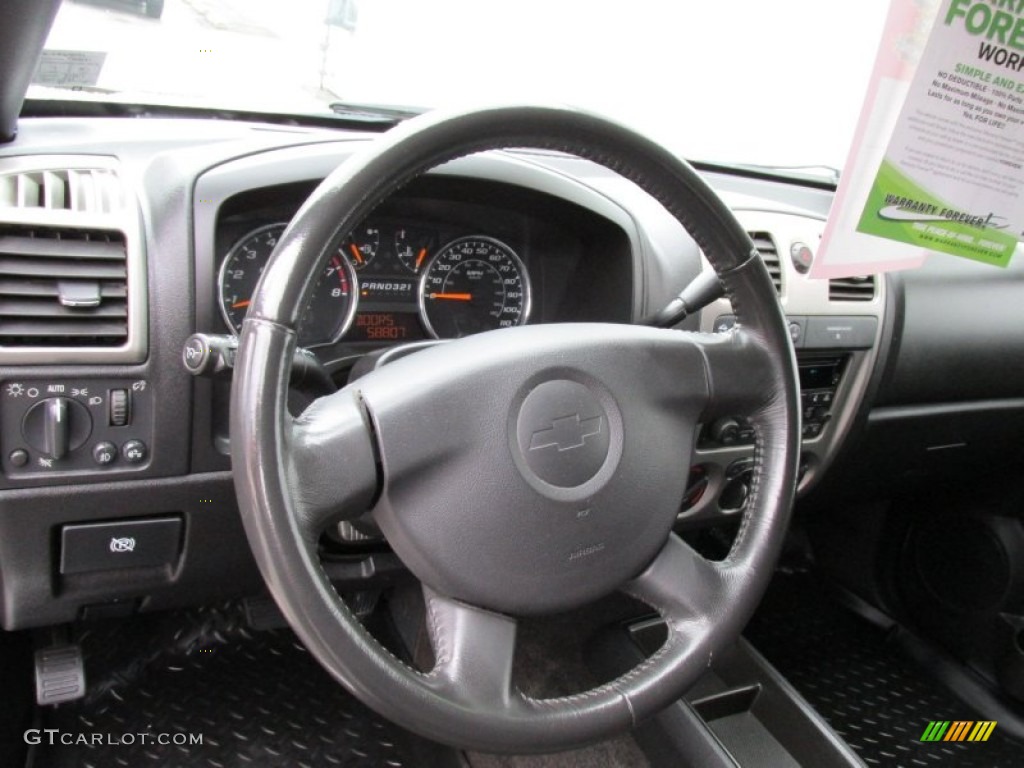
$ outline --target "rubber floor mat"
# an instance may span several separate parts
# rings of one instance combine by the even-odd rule
[[[1024,765],[1024,747],[1001,734],[998,725],[987,742],[924,742],[920,740],[931,721],[973,721],[984,720],[900,652],[888,632],[860,618],[833,599],[811,571],[778,571],[765,599],[744,635],[793,685],[870,766],[955,766],[959,768],[1017,768]]]
[[[41,711],[41,728],[60,729],[51,746],[46,735],[30,763],[35,768],[194,767],[203,768],[311,768],[347,766],[446,766],[459,764],[455,752],[418,738],[374,714],[345,691],[318,665],[288,629],[255,632],[248,629],[239,606],[141,617],[125,621],[80,626],[76,631],[84,650],[89,693],[87,699]]]

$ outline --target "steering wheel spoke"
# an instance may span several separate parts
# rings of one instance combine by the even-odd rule
[[[759,334],[745,327],[737,327],[728,332],[713,334],[693,334],[694,339],[704,354],[710,389],[709,406],[711,417],[723,416],[750,415],[770,405],[776,396],[773,379],[777,362],[772,359],[772,345]]]
[[[288,482],[298,523],[307,535],[316,536],[331,522],[353,518],[365,513],[377,491],[377,470],[372,438],[356,393],[350,390],[343,390],[316,400],[297,418],[290,422],[290,432],[286,441]]]
[[[441,692],[477,709],[507,711],[519,697],[512,692],[511,676],[518,626],[516,618],[474,607],[445,597],[424,585],[428,629],[436,660],[431,676],[434,686]]]
[[[725,573],[720,567],[702,557],[676,535],[671,534],[662,549],[651,564],[639,575],[624,586],[623,591],[656,609],[674,629],[679,629],[690,623],[707,621],[722,599]]]

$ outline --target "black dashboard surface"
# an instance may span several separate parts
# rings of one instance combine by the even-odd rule
[[[143,460],[62,472],[60,467],[33,465],[28,473],[9,463],[20,436],[4,435],[4,472],[0,480],[0,573],[3,626],[13,628],[65,621],[92,605],[122,604],[153,609],[252,591],[258,586],[235,506],[227,447],[227,383],[190,377],[181,364],[182,345],[192,332],[228,334],[217,279],[225,258],[250,232],[289,220],[315,184],[373,134],[207,120],[165,119],[140,120],[43,118],[23,120],[17,140],[0,148],[0,167],[26,158],[58,163],[67,157],[112,159],[131,194],[147,291],[145,355],[119,363],[0,359],[0,385],[19,384],[18,392],[61,386],[61,392],[107,390],[143,385],[148,396],[144,430],[122,434],[147,444]],[[466,237],[485,237],[503,244],[520,258],[533,296],[527,322],[591,321],[632,322],[661,307],[703,268],[699,249],[676,222],[634,185],[591,163],[555,153],[525,150],[469,157],[439,169],[398,192],[337,248],[350,259],[362,302],[347,333],[316,351],[341,379],[360,356],[373,349],[430,336],[417,301],[424,268],[446,245]],[[1023,274],[1018,263],[1005,272],[972,265],[941,263],[881,282],[862,304],[833,302],[827,285],[799,277],[785,257],[793,238],[814,243],[832,198],[828,189],[710,169],[705,174],[748,229],[777,252],[781,298],[789,315],[884,315],[877,339],[868,350],[822,350],[846,360],[847,379],[838,392],[850,402],[851,414],[836,419],[818,454],[829,455],[879,407],[954,407],[967,401],[980,410],[1019,408],[1024,350],[1024,303],[1014,300]],[[119,572],[59,573],[61,526],[154,516],[181,519],[180,557],[165,566],[137,569],[128,580]],[[708,453],[708,466],[718,466],[711,494],[722,491],[727,465],[745,456],[743,447]],[[726,308],[717,305],[682,327],[710,331]],[[0,210],[0,220],[19,222],[34,212]],[[14,396],[3,396],[0,407],[21,418]],[[705,498],[710,522],[724,514]],[[825,460],[820,471],[846,472],[850,462],[830,468]],[[368,229],[376,231],[374,248],[366,250]],[[369,264],[359,265],[351,244]]]

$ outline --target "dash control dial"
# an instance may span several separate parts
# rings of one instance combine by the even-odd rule
[[[4,446],[0,458],[0,490],[34,485],[42,480],[51,485],[98,481],[104,476],[129,472],[139,476],[151,474],[160,469],[154,463],[157,443],[154,439],[155,401],[150,382],[143,379],[122,377],[77,378],[73,379],[24,379],[0,381],[0,442]]]
[[[27,444],[43,455],[54,460],[62,459],[85,443],[92,431],[92,418],[87,408],[76,400],[64,397],[55,397],[41,400],[29,409],[24,418],[22,425],[22,434]]]
[[[129,423],[130,417],[130,392],[126,389],[114,389],[109,391],[109,417],[110,425],[117,427],[125,426]]]
[[[711,427],[710,432],[713,439],[717,442],[723,445],[730,445],[734,444],[739,440],[742,427],[740,423],[734,418],[725,418],[717,420]]]

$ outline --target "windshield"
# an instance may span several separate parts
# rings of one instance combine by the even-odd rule
[[[29,98],[79,98],[284,113],[326,113],[333,102],[424,108],[490,102],[561,102],[592,109],[635,127],[692,160],[774,166],[843,166],[884,22],[888,0],[833,3],[810,0],[719,2],[671,2],[660,0],[174,0],[64,0]]]

